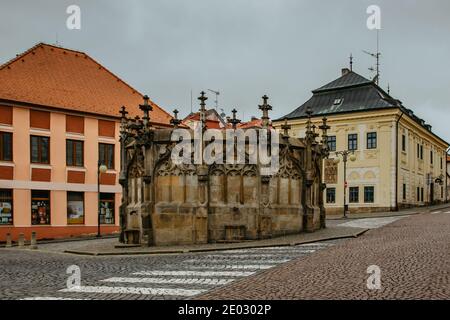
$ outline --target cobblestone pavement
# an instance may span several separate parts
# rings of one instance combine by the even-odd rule
[[[0,275],[0,299],[169,299],[191,299],[215,289],[237,283],[238,287],[242,281],[257,279],[265,276],[267,271],[274,270],[278,274],[277,270],[301,261],[309,261],[322,252],[332,256],[336,248],[340,248],[348,243],[353,243],[354,239],[343,239],[305,244],[294,246],[241,249],[215,252],[166,255],[122,256],[109,256],[101,257],[79,256],[61,253],[59,247],[52,248],[52,252],[33,251],[26,249],[0,249],[0,264],[2,268]],[[81,272],[81,287],[68,289],[66,283],[69,276],[66,271],[70,265],[79,265]],[[279,292],[288,284],[281,282],[275,292]],[[378,227],[391,222],[388,218],[377,224]],[[260,297],[261,292],[256,289],[254,298]],[[64,246],[63,242],[53,246]],[[111,241],[109,238],[101,241]],[[435,217],[439,215],[428,215]]]
[[[325,250],[341,240],[334,240],[293,246],[244,249],[192,254],[96,257],[71,255],[62,253],[34,251],[26,249],[0,249],[0,264],[2,268],[0,275],[0,299],[34,299],[38,300],[61,299],[188,299],[217,287],[226,285],[241,278],[253,275],[294,259],[303,258],[319,250]],[[66,271],[70,265],[79,265],[81,273],[81,286],[68,289],[66,284],[69,276]]]
[[[404,218],[380,228],[367,231],[363,236],[340,243],[329,250],[323,250],[311,255],[306,259],[298,259],[221,288],[213,290],[196,298],[201,299],[450,299],[450,208],[443,209]],[[381,289],[367,289],[368,269],[372,265],[377,265],[381,271]]]

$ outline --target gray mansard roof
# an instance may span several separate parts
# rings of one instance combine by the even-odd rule
[[[322,115],[351,112],[394,107],[401,107],[401,102],[392,98],[383,90],[372,81],[367,79],[352,71],[348,71],[339,78],[317,89],[312,91],[313,96],[302,105],[279,120],[286,118],[290,119],[306,117],[306,111],[309,106],[312,110],[313,116]]]

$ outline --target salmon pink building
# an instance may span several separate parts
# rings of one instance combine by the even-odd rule
[[[98,214],[100,210],[101,233],[105,234],[119,231],[119,207],[121,200],[121,188],[118,182],[120,164],[119,149],[119,108],[125,105],[131,116],[140,115],[139,105],[144,100],[141,94],[83,52],[40,43],[6,63],[0,66],[0,241],[5,241],[6,233],[11,233],[13,240],[17,239],[19,233],[23,232],[28,240],[32,231],[36,232],[39,239],[77,236],[97,232]],[[151,113],[152,125],[156,127],[168,126],[171,116],[150,100],[153,109]],[[100,174],[100,194],[98,194],[98,164],[107,165],[107,171]]]

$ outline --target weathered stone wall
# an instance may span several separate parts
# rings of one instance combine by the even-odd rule
[[[215,164],[208,166],[204,164],[174,164],[170,156],[175,143],[170,140],[173,129],[153,129],[145,121],[122,118],[121,151],[122,164],[120,182],[124,189],[121,211],[121,241],[125,243],[145,243],[149,245],[168,245],[199,244],[211,242],[252,240],[286,235],[305,231],[310,232],[325,227],[325,213],[322,201],[321,162],[327,154],[325,144],[316,142],[317,135],[310,125],[306,138],[291,138],[286,133],[280,134],[279,171],[273,176],[261,175],[260,164]],[[322,137],[326,140],[326,129]]]

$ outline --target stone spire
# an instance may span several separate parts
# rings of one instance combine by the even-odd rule
[[[177,116],[179,112],[176,108],[173,112],[174,114],[174,118],[171,119],[170,122],[174,127],[175,129],[179,127],[178,126],[181,122],[181,120],[177,118],[179,117]]]
[[[235,129],[237,128],[237,123],[238,125],[241,121],[239,118],[238,120],[236,116],[237,110],[235,108],[232,110],[233,116],[231,119],[227,119],[228,123],[231,123],[232,124],[232,128]]]
[[[144,100],[144,104],[139,105],[140,110],[142,110],[144,114],[143,118],[143,122],[145,129],[149,124],[150,118],[149,113],[153,108],[149,103],[149,98],[146,94],[143,98]]]
[[[269,117],[268,111],[271,110],[272,110],[272,106],[267,103],[268,99],[269,99],[266,94],[262,97],[263,101],[263,104],[258,106],[261,111],[262,109],[263,115],[261,119],[262,119],[262,128],[268,128],[270,118]]]
[[[206,105],[205,101],[208,99],[205,95],[205,92],[203,91],[202,90],[200,98],[199,96],[198,99],[199,101],[200,99],[200,119],[202,126],[203,130],[206,126]]]
[[[288,123],[288,119],[286,118],[284,119],[284,123],[281,127],[281,128],[283,131],[283,137],[285,138],[289,138],[289,131],[291,128],[291,127]]]

